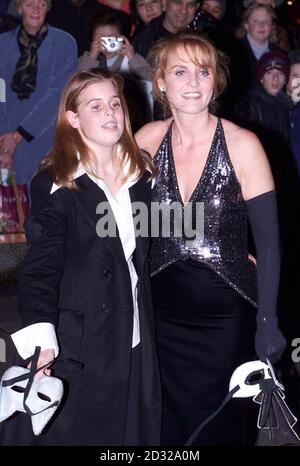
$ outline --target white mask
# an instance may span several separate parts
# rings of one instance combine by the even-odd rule
[[[34,434],[39,435],[52,417],[59,405],[63,395],[63,384],[61,380],[57,378],[43,374],[38,378],[34,378],[30,386],[28,387],[31,370],[18,366],[12,366],[4,372],[0,385],[0,422],[11,416],[14,412],[19,411],[31,415],[31,420]]]
[[[284,390],[284,388],[277,380],[272,367],[270,363],[267,364],[259,360],[258,360],[245,363],[239,366],[233,373],[230,380],[229,387],[229,391],[230,391],[239,385],[239,389],[231,396],[234,398],[241,398],[254,397],[258,395],[261,391],[260,383],[264,380],[269,379],[273,379],[275,383],[280,389]]]

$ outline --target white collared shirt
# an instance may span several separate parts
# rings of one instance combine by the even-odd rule
[[[135,233],[129,189],[137,181],[134,177],[128,178],[116,194],[112,193],[104,181],[87,174],[104,192],[113,212],[116,221],[123,250],[128,267],[131,280],[132,295],[133,301],[133,325],[132,348],[138,345],[140,341],[140,336],[139,313],[137,295],[137,287],[138,279],[133,262],[133,256],[136,246]],[[54,325],[46,322],[33,324],[22,329],[11,335],[13,341],[21,357],[25,359],[33,355],[36,346],[41,346],[41,350],[50,349],[54,349],[55,357],[59,354],[59,349]],[[83,167],[80,165],[73,179],[75,179],[86,173]],[[61,187],[53,183],[50,194],[52,194]],[[127,167],[125,164],[124,171],[126,173]]]

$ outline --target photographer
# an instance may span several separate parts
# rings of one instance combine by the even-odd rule
[[[121,74],[124,80],[124,92],[128,106],[131,124],[134,133],[147,122],[152,121],[153,107],[152,87],[150,79],[150,66],[142,56],[136,53],[126,36],[129,36],[131,26],[125,23],[118,11],[99,16],[94,16],[90,24],[90,31],[91,41],[90,50],[85,52],[78,60],[78,70],[83,71],[93,68],[106,69],[114,73]]]
[[[85,52],[78,60],[78,68],[80,72],[93,67],[107,69],[113,72],[128,75],[132,74],[139,79],[150,81],[150,66],[142,56],[136,53],[126,36],[126,29],[128,29],[116,12],[94,17],[90,23],[91,39],[90,50]],[[105,38],[117,38],[116,40],[109,43],[117,46],[115,52],[112,47]],[[123,39],[123,43],[120,48],[118,39]]]

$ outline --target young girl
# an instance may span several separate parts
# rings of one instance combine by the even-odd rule
[[[54,147],[31,185],[32,207],[27,224],[28,240],[31,244],[23,268],[19,284],[21,317],[25,327],[11,336],[22,359],[30,357],[38,345],[42,348],[37,367],[53,362],[52,368],[45,371],[65,381],[65,400],[44,433],[34,439],[31,433],[30,416],[21,413],[13,420],[2,423],[1,444],[39,445],[153,445],[159,442],[160,416],[159,378],[153,339],[152,314],[147,263],[148,238],[136,237],[132,211],[132,202],[148,204],[151,186],[149,169],[151,165],[141,153],[132,137],[127,109],[122,92],[121,78],[108,72],[95,69],[73,75],[64,92],[58,114]],[[108,212],[108,235],[101,227],[101,221]]]

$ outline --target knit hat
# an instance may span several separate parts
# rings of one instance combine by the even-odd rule
[[[275,69],[282,71],[286,78],[287,82],[289,78],[289,71],[290,67],[288,57],[285,53],[278,51],[272,51],[266,53],[258,60],[257,64],[257,68],[256,70],[259,80],[261,80],[264,74],[268,71]]]

